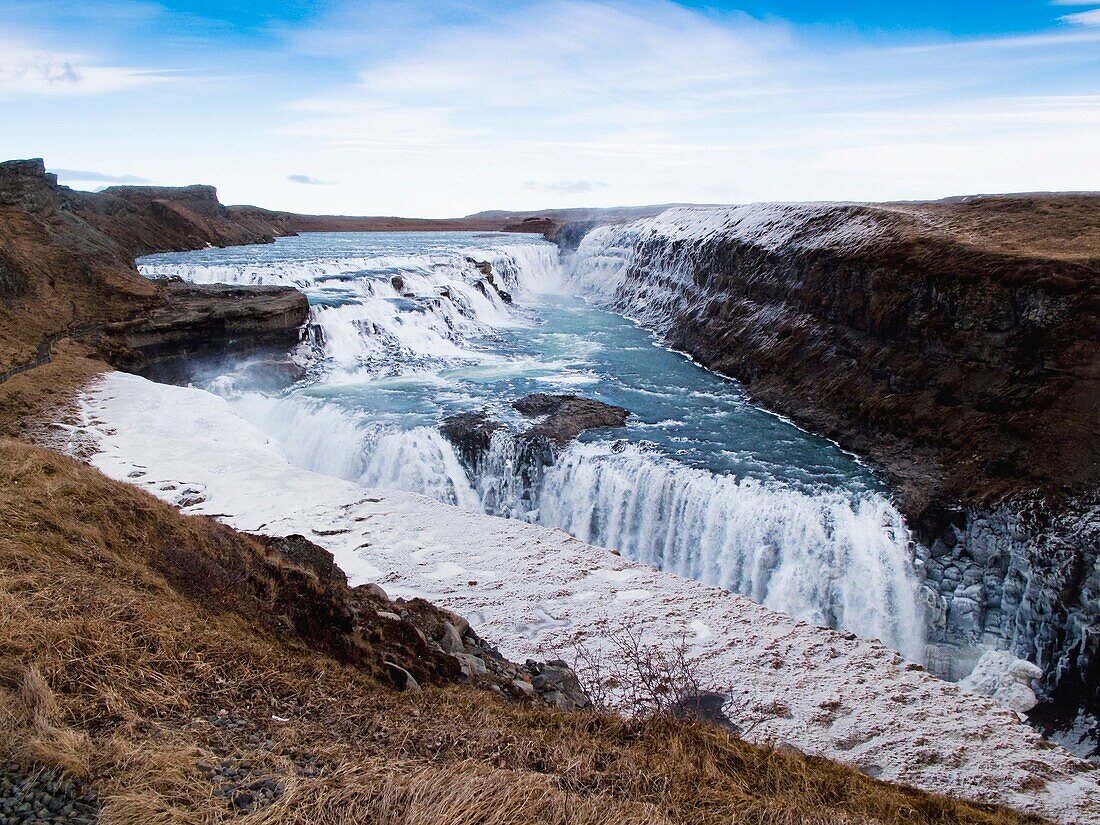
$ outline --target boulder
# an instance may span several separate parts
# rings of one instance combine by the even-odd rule
[[[630,414],[625,408],[574,395],[535,393],[513,402],[512,407],[526,417],[546,417],[532,426],[523,435],[527,439],[544,438],[560,448],[586,430],[624,426]]]

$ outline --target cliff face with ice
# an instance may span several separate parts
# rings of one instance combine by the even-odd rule
[[[590,230],[572,254],[573,283],[579,291],[663,334],[668,344],[746,385],[756,399],[871,459],[889,477],[918,539],[935,669],[951,677],[966,675],[984,646],[1005,649],[1044,668],[1049,714],[1097,707],[1100,519],[1097,490],[1100,476],[1100,198],[1081,195],[970,199],[936,204],[886,205],[816,204],[674,209],[650,219]]]

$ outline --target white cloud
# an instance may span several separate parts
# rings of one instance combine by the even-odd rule
[[[165,77],[158,72],[132,67],[101,65],[95,59],[83,54],[36,47],[14,40],[0,39],[0,97],[19,95],[45,95],[54,96],[103,94],[164,81]]]
[[[1063,16],[1060,19],[1065,22],[1075,25],[1089,27],[1100,27],[1100,8],[1087,11],[1079,12]]]

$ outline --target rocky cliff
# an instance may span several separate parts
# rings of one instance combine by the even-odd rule
[[[139,369],[160,358],[229,347],[287,349],[298,341],[298,330],[309,315],[306,298],[293,289],[277,288],[241,290],[151,282],[136,272],[134,257],[149,252],[270,241],[273,235],[257,224],[236,223],[218,201],[213,187],[158,188],[114,187],[101,193],[76,192],[59,186],[40,160],[0,162],[0,380],[50,361],[55,344],[68,337],[88,344],[114,364]]]
[[[1045,668],[1048,697],[1097,710],[1100,601],[1100,251],[1100,198],[1087,196],[978,197],[934,204],[877,205],[826,204],[671,210],[656,218],[592,230],[579,242],[573,269],[582,289],[657,330],[705,365],[741,381],[758,400],[873,460],[892,483],[919,541],[933,642],[932,665],[947,676],[964,676],[984,647],[1007,648]]]

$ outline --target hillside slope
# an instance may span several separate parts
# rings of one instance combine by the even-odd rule
[[[133,256],[150,251],[197,248],[210,244],[249,243],[272,240],[228,220],[211,187],[191,187],[179,190],[122,187],[103,193],[77,193],[59,186],[40,160],[0,162],[0,381],[48,361],[57,342],[68,339],[84,342],[112,361],[136,369],[170,351],[219,351],[227,347],[287,349],[298,342],[298,330],[308,316],[307,300],[293,289],[275,287],[234,291],[231,299],[216,289],[151,282],[137,273]]]
[[[613,823],[1019,823],[1040,821],[888,785],[826,761],[750,745],[714,728],[662,718],[638,722],[506,701],[489,691],[457,686],[398,693],[383,673],[388,658],[420,667],[422,678],[445,685],[445,674],[425,670],[416,632],[370,609],[347,615],[348,591],[276,556],[257,541],[202,518],[191,517],[69,459],[13,441],[0,441],[0,635],[0,753],[8,786],[33,787],[74,822],[213,822],[244,814],[243,822],[266,823]],[[58,768],[78,783],[48,783]]]

